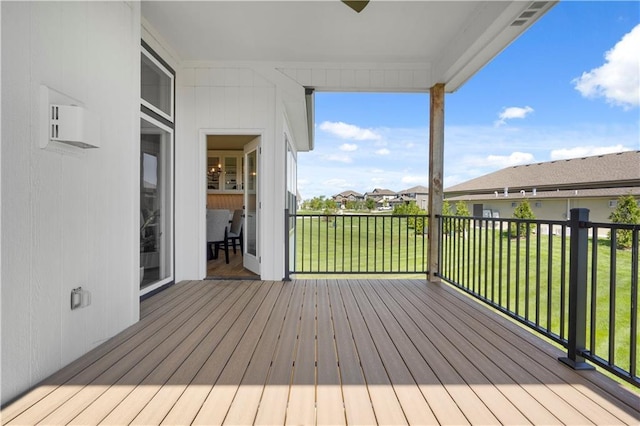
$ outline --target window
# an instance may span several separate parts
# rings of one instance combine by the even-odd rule
[[[518,205],[517,204],[516,202],[512,202],[511,205],[512,208],[514,208]]]
[[[609,203],[609,207],[612,208],[616,208],[618,204],[618,201],[616,200],[610,200]]]
[[[168,121],[173,122],[174,108],[174,75],[171,69],[167,66],[143,44],[141,51],[141,104]]]
[[[542,206],[542,202],[538,202],[540,201],[536,202],[535,202],[534,206],[537,208],[543,207]]]
[[[143,41],[141,46],[140,141],[140,273],[140,294],[143,295],[174,280],[174,115],[174,71],[154,52]]]

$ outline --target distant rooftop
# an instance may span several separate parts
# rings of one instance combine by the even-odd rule
[[[401,194],[428,194],[429,190],[427,187],[420,185],[403,190],[398,193]]]
[[[540,191],[573,190],[587,189],[636,187],[640,186],[640,151],[628,151],[618,153],[571,159],[537,163],[510,167],[446,188],[444,192],[450,197],[465,194],[487,194],[495,191],[502,192],[506,186],[510,192],[518,192],[522,189],[529,193],[534,188]]]

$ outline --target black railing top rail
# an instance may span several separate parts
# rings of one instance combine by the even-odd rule
[[[336,217],[352,216],[369,217],[381,218],[386,217],[429,217],[429,215],[424,213],[420,214],[395,214],[390,211],[389,212],[379,213],[359,213],[355,212],[333,213],[310,213],[306,212],[298,213],[289,213],[289,217],[317,217],[319,216]]]
[[[540,224],[564,225],[569,226],[569,220],[545,219],[533,219],[511,218],[498,218],[490,217],[468,216],[442,215],[436,214],[435,218],[454,219],[461,219],[477,221],[482,220],[496,222],[504,222]],[[597,222],[587,221],[583,223],[584,227],[590,228],[595,226],[601,228],[613,228],[623,230],[640,230],[640,224],[615,223],[611,222]]]
[[[434,217],[439,218],[450,219],[461,219],[477,221],[484,220],[484,221],[501,222],[526,223],[530,223],[534,224],[538,223],[542,224],[563,225],[568,225],[569,221],[567,220],[532,219],[510,218],[481,217],[479,216],[462,216],[440,215],[438,214]]]

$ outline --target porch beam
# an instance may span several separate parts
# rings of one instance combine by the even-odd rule
[[[430,88],[430,118],[429,161],[429,183],[428,206],[429,223],[428,230],[428,252],[429,272],[427,277],[429,281],[434,282],[441,281],[438,276],[439,270],[439,229],[436,215],[441,215],[443,200],[444,124],[444,104],[445,90],[444,83],[438,83]]]

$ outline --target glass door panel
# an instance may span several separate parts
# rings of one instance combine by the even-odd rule
[[[140,289],[149,290],[172,280],[173,276],[173,146],[171,129],[148,117],[141,119],[140,154]]]
[[[220,178],[222,171],[221,157],[208,157],[207,181],[209,190],[217,190],[221,189],[220,182]]]
[[[245,174],[244,183],[245,212],[244,237],[245,254],[243,259],[244,267],[249,270],[260,275],[259,252],[259,177],[258,154],[258,146],[259,138],[255,141],[245,146],[244,155]]]
[[[238,176],[237,161],[237,157],[225,157],[224,164],[225,179],[225,183],[224,190],[238,190]]]

